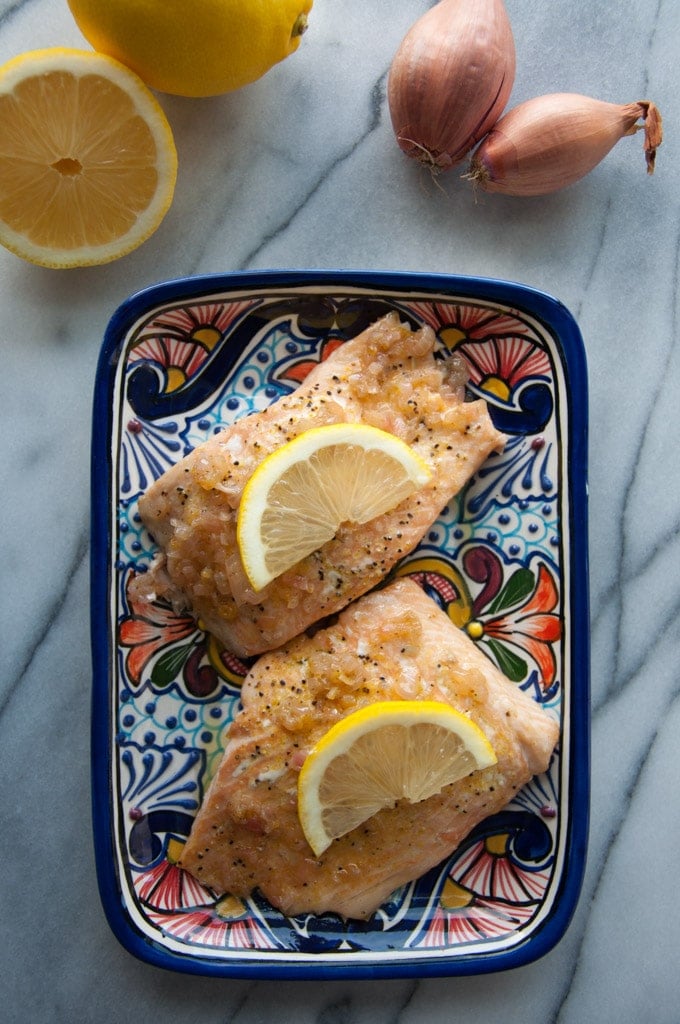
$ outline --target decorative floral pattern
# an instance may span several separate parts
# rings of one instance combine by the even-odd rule
[[[159,912],[153,909],[148,910],[148,919],[157,926],[163,934],[195,948],[207,947],[220,951],[275,950],[283,947],[276,941],[260,918],[250,912],[247,906],[243,904],[241,916],[235,918],[230,911],[231,899],[227,898],[207,907],[178,912]]]
[[[561,598],[563,530],[557,486],[562,429],[556,414],[554,349],[550,334],[519,311],[461,299],[376,299],[361,295],[299,296],[270,299],[256,294],[233,301],[220,296],[158,309],[126,339],[117,437],[120,450],[114,480],[118,519],[113,554],[117,616],[117,707],[114,789],[124,820],[117,852],[120,874],[131,881],[125,896],[153,939],[190,955],[298,952],[311,957],[322,951],[345,959],[357,951],[405,955],[415,950],[436,949],[457,957],[472,945],[524,938],[543,903],[556,869],[555,834],[560,822],[559,753],[548,775],[525,788],[504,812],[481,824],[441,868],[403,888],[368,922],[344,922],[333,915],[289,921],[256,894],[243,901],[213,893],[185,874],[176,864],[195,813],[222,753],[225,731],[239,704],[239,686],[249,666],[218,645],[194,620],[163,601],[139,602],[128,589],[132,575],[148,566],[156,551],[136,512],[138,497],[152,479],[213,432],[295,388],[312,368],[389,307],[415,324],[427,323],[435,330],[444,357],[454,350],[467,362],[471,395],[485,397],[496,425],[508,434],[508,444],[446,508],[418,549],[395,571],[412,576],[511,678],[555,714],[561,715],[563,643]]]
[[[165,394],[169,394],[181,388],[200,371],[227,331],[250,308],[251,302],[212,302],[171,308],[151,317],[139,330],[128,348],[128,363],[131,367],[139,362],[159,368],[163,375]]]
[[[544,344],[533,326],[515,310],[502,311],[483,305],[436,302],[431,305],[417,304],[412,308],[431,326],[446,349],[462,356],[468,366],[470,390],[492,404],[496,412],[495,419],[498,427],[509,432],[536,433],[548,423],[552,412],[552,393],[549,385],[551,374],[550,360]]]
[[[551,693],[556,680],[557,666],[554,645],[561,638],[561,617],[554,610],[558,603],[558,588],[554,575],[544,562],[539,562],[536,574],[529,568],[515,565],[507,567],[493,548],[479,545],[467,548],[462,555],[462,574],[448,560],[439,556],[406,560],[398,570],[401,575],[408,574],[435,598],[456,625],[465,629],[472,638],[487,648],[489,654],[506,676],[516,682],[530,684],[536,679],[542,690]],[[529,674],[527,662],[521,655],[527,655],[535,666],[535,673]],[[470,588],[476,584],[480,588],[474,598]]]
[[[247,672],[247,666],[230,652],[221,650],[214,638],[202,632],[192,617],[177,613],[165,600],[145,601],[132,596],[128,585],[133,577],[129,574],[125,586],[127,603],[130,611],[119,623],[119,645],[126,650],[125,667],[128,683],[137,689],[142,683],[145,670],[151,666],[150,681],[154,688],[162,689],[181,677],[183,685],[192,697],[207,697],[215,691],[221,677],[238,686]]]
[[[558,601],[558,592],[554,577],[544,563],[540,563],[536,577],[527,569],[516,569],[502,589],[498,580],[496,593],[488,592],[488,577],[482,576],[486,586],[473,606],[473,611],[477,616],[485,607],[504,612],[484,619],[476,618],[468,626],[469,635],[487,643],[504,673],[510,678],[518,682],[527,676],[526,662],[510,654],[509,648],[519,648],[536,663],[542,688],[547,691],[555,681],[557,669],[556,659],[553,646],[561,637],[561,618],[554,611]],[[464,558],[464,566],[471,579],[479,580],[475,573],[485,573],[498,565],[497,555],[490,551],[468,551]]]
[[[297,387],[305,378],[311,370],[330,356],[343,342],[340,338],[334,337],[325,341],[320,347],[315,359],[314,357],[301,358],[291,363],[281,375],[283,379],[291,381]]]
[[[151,909],[161,912],[168,912],[176,916],[179,911],[183,912],[189,909],[200,908],[215,902],[215,894],[204,888],[191,875],[177,867],[177,859],[182,846],[171,840],[165,858],[153,864],[148,870],[139,872],[134,878],[135,889],[141,902]],[[242,906],[242,914],[246,910]]]
[[[491,817],[475,828],[444,868],[428,880],[429,888],[439,894],[432,914],[423,920],[421,928],[413,931],[411,946],[415,948],[432,948],[491,939],[527,928],[542,904],[554,867],[554,832],[556,788],[550,770],[543,780],[533,779],[518,796],[513,807]]]

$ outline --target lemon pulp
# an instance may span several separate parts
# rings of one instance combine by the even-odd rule
[[[62,267],[108,262],[139,246],[157,227],[172,202],[178,161],[171,131],[163,110],[145,85],[128,69],[109,58],[88,51],[54,48],[22,54],[0,68],[0,242],[20,256],[45,266]]]
[[[242,495],[237,516],[237,541],[244,569],[254,589],[258,590],[331,539],[343,523],[365,523],[394,508],[403,500],[431,479],[431,471],[427,463],[406,443],[388,432],[361,423],[338,423],[310,429],[281,446],[263,460],[248,481]]]
[[[333,840],[349,832],[380,811],[403,799],[415,804],[440,792],[447,785],[496,762],[496,755],[484,732],[469,718],[446,703],[434,701],[385,701],[368,705],[342,719],[328,730],[306,757],[298,781],[298,815],[304,833],[316,856],[320,856]]]

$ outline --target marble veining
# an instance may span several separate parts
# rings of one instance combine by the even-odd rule
[[[623,140],[586,180],[556,196],[518,201],[474,194],[454,173],[436,182],[401,155],[394,142],[385,103],[385,81],[391,58],[408,26],[430,5],[424,0],[316,0],[303,44],[294,56],[239,93],[204,102],[161,97],[176,134],[181,165],[175,202],[158,233],[135,253],[107,267],[68,272],[41,271],[0,250],[1,445],[5,495],[0,550],[0,748],[3,879],[3,1020],[119,1022],[136,1017],[245,1024],[274,1020],[321,1024],[524,1020],[532,1023],[678,1021],[680,916],[676,882],[680,813],[678,789],[680,545],[678,278],[678,43],[680,8],[673,0],[552,0],[506,0],[517,43],[518,71],[511,103],[549,91],[575,91],[619,102],[653,98],[663,113],[667,132],[653,178],[645,175],[640,137]],[[537,287],[557,296],[580,321],[589,364],[592,701],[592,808],[587,870],[580,902],[563,941],[541,961],[501,975],[435,980],[274,982],[220,981],[168,973],[138,962],[120,947],[104,920],[95,880],[90,818],[89,459],[92,389],[101,336],[113,311],[133,290],[179,275],[270,267],[402,269],[502,277]],[[0,61],[40,45],[85,45],[63,0],[0,0]]]

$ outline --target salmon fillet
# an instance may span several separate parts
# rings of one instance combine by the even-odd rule
[[[367,918],[400,886],[418,877],[447,857],[478,822],[503,808],[532,776],[546,770],[559,734],[557,721],[508,680],[417,584],[405,577],[360,599],[342,612],[335,623],[257,660],[243,684],[241,710],[230,725],[226,749],[182,853],[180,865],[210,888],[244,898],[255,888],[285,914],[336,912],[348,918]],[[446,787],[442,792],[417,804],[400,801],[333,843],[316,859],[304,836],[297,816],[297,783],[301,765],[312,746],[338,719],[376,700],[443,700],[468,716],[483,729],[496,752],[497,763]]]
[[[414,332],[394,314],[388,314],[314,368],[299,388],[262,412],[243,418],[197,448],[157,480],[139,502],[140,515],[162,552],[147,573],[136,577],[132,587],[137,600],[169,599],[177,609],[187,610],[233,653],[246,658],[278,646],[373,588],[419,542],[451,497],[457,493],[492,451],[502,449],[506,438],[493,427],[484,401],[464,402],[464,378],[459,360],[434,358],[434,334],[428,326]],[[363,422],[393,433],[414,448],[432,468],[432,481],[393,510],[364,525],[345,524],[333,539],[256,593],[248,583],[236,544],[237,509],[245,484],[263,458],[295,436],[312,427],[339,422]]]

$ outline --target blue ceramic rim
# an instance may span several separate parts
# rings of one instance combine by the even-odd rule
[[[285,979],[349,979],[465,976],[513,969],[541,958],[559,942],[568,927],[578,902],[585,869],[589,823],[590,723],[590,630],[588,559],[587,408],[588,396],[586,355],[580,330],[570,311],[555,297],[520,283],[490,278],[411,272],[301,269],[237,272],[172,279],[145,288],[125,299],[110,319],[100,351],[93,397],[91,458],[91,632],[93,678],[91,732],[92,811],[96,868],[101,901],[110,927],[121,945],[143,962],[174,971],[218,977]],[[531,314],[552,331],[563,365],[567,390],[568,421],[567,482],[569,537],[571,647],[569,785],[564,868],[549,914],[526,940],[506,950],[476,955],[338,964],[250,959],[209,959],[169,951],[141,934],[124,911],[117,871],[110,812],[112,748],[109,697],[113,660],[108,619],[109,586],[108,555],[111,468],[109,453],[113,411],[112,397],[116,364],[128,331],[140,317],[160,304],[233,290],[310,287],[332,290],[345,286],[396,292],[449,293],[456,296],[497,301]]]

